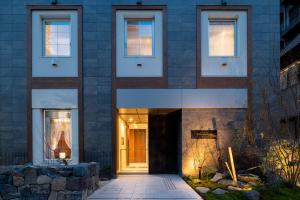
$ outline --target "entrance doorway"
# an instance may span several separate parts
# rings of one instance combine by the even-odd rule
[[[118,173],[148,173],[148,113],[147,109],[119,109],[118,112],[117,128],[118,140]]]
[[[149,174],[171,173],[175,174],[180,173],[177,168],[181,169],[180,165],[181,155],[181,110],[171,109],[159,109],[137,108],[119,108],[117,114],[117,173],[121,174],[136,173],[151,173]]]

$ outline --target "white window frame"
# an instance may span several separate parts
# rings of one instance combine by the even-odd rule
[[[78,12],[74,10],[67,10],[63,11],[59,10],[44,11],[36,10],[32,12],[32,69],[32,77],[78,77]],[[67,20],[65,19],[70,19],[70,56],[48,56],[44,55],[44,46],[45,48],[44,39],[44,20],[63,20],[61,19]]]
[[[40,165],[57,164],[59,163],[57,159],[45,159],[44,150],[44,141],[45,137],[44,128],[44,110],[67,110],[71,112],[71,122],[72,138],[71,159],[67,159],[69,164],[78,164],[79,160],[79,142],[78,138],[79,130],[79,124],[78,99],[78,89],[32,89],[32,133],[33,165]]]
[[[201,12],[201,69],[201,77],[248,77],[247,70],[247,15],[247,11],[220,11],[212,10],[210,11],[206,10]],[[209,56],[209,22],[215,20],[224,21],[228,20],[232,21],[236,21],[235,30],[235,56]]]
[[[145,10],[141,11],[137,10],[117,10],[116,13],[116,71],[116,77],[163,77],[163,11]],[[126,19],[154,19],[153,26],[154,26],[153,30],[154,32],[152,40],[152,45],[153,47],[152,52],[152,56],[127,56],[126,49],[126,44],[127,40],[126,33],[127,32]]]

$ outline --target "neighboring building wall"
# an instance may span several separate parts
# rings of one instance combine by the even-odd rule
[[[290,87],[286,89],[281,91],[282,99],[282,103],[281,110],[282,108],[281,117],[281,133],[286,135],[287,136],[295,137],[295,136],[299,138],[300,134],[300,100],[300,84],[298,83],[297,85],[291,86]]]
[[[299,29],[300,25],[300,5],[295,2],[287,1],[281,1],[281,14],[280,12],[281,20],[281,53],[280,64],[281,72],[280,76],[282,101],[281,104],[281,118],[282,132],[291,134],[292,136],[297,135],[299,136],[300,125],[299,123],[300,115],[300,78],[300,33]]]
[[[83,6],[83,75],[84,105],[84,133],[85,143],[84,156],[87,161],[93,160],[101,162],[102,167],[110,167],[112,160],[112,116],[111,73],[112,67],[111,62],[112,54],[112,5],[135,5],[137,1],[129,0],[58,0],[59,4],[74,4]],[[26,5],[50,4],[50,0],[1,0],[0,5],[0,92],[1,97],[0,104],[0,157],[0,163],[17,163],[26,158],[27,146],[27,119],[26,115],[27,105],[26,99],[27,73],[27,33],[26,27],[28,23],[26,13]],[[168,15],[167,19],[168,35],[168,88],[196,88],[196,5],[220,5],[220,0],[198,0],[194,1],[172,0],[154,0],[152,1],[143,1],[143,5],[166,5]],[[267,0],[254,1],[236,0],[227,0],[228,5],[252,5],[252,44],[247,44],[252,46],[253,88],[252,96],[253,100],[254,128],[259,120],[259,111],[261,107],[261,87],[267,82],[266,75],[271,71],[278,71],[279,53],[279,2]],[[17,160],[17,156],[10,157],[6,155],[15,155],[14,153],[20,154],[22,158]]]

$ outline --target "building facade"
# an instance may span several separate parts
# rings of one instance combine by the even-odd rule
[[[0,58],[0,160],[1,164],[32,162],[37,165],[56,163],[58,159],[68,159],[70,164],[88,161],[99,162],[101,169],[116,173],[176,173],[184,175],[197,174],[200,166],[218,166],[235,139],[240,137],[244,132],[251,132],[254,142],[260,131],[261,86],[267,82],[268,71],[276,72],[279,68],[274,62],[279,64],[279,2],[267,0],[258,1],[238,0],[219,1],[205,0],[190,1],[156,0],[151,1],[109,0],[102,1],[94,0],[58,0],[54,6],[50,0],[21,0],[16,1],[1,1]]]
[[[299,137],[300,131],[299,123],[300,107],[300,90],[299,86],[300,80],[300,27],[300,6],[298,2],[294,1],[281,1],[280,23],[281,25],[281,60],[280,65],[281,72],[280,76],[281,82],[281,93],[283,97],[283,102],[286,112],[282,112],[281,121],[282,126],[284,130],[290,133]]]

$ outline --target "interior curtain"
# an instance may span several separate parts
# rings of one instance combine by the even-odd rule
[[[70,122],[57,122],[53,123],[52,121],[51,125],[52,133],[51,132],[52,138],[51,143],[51,147],[53,150],[56,149],[58,143],[60,139],[62,131],[64,132],[64,138],[69,148],[71,148],[71,137]]]
[[[48,147],[48,151],[46,150],[48,157],[54,158],[54,151],[57,147],[57,145],[61,136],[62,131],[64,131],[64,138],[69,148],[72,149],[71,142],[71,129],[70,122],[56,122],[52,119],[50,120],[49,118],[50,124],[49,122],[50,126],[47,126],[47,132],[46,141],[47,139],[46,146]]]
[[[51,149],[54,151],[57,147],[59,140],[61,136],[61,131],[62,131],[60,127],[60,123],[58,122],[54,122],[54,120],[51,120],[51,132],[52,130],[51,135]]]
[[[44,146],[46,158],[49,159],[53,158],[54,154],[53,152],[54,150],[52,143],[52,135],[51,131],[52,129],[51,124],[51,120],[50,118],[46,118],[45,121],[45,131]]]
[[[65,134],[64,135],[66,143],[70,149],[72,149],[71,142],[71,123],[69,122],[61,122],[63,123],[64,131]]]
[[[46,118],[45,124],[46,126],[45,146],[45,148],[46,154],[48,159],[54,158],[54,151],[56,148],[61,135],[61,131],[59,127],[57,122],[54,122],[54,120],[50,118]]]
[[[60,140],[62,132],[64,132],[64,138],[66,143],[70,149],[72,149],[71,140],[71,122],[67,120],[65,121],[59,121],[54,118],[46,117],[45,121],[45,125],[46,131],[44,143],[45,145],[45,154],[48,159],[53,159],[54,157],[54,150],[57,148],[59,140]]]

